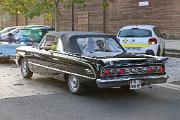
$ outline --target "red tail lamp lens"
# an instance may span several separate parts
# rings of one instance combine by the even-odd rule
[[[157,44],[157,39],[155,38],[150,38],[148,42],[151,46],[152,45]]]
[[[104,69],[102,73],[102,77],[115,76],[120,75],[124,75],[125,74],[125,70],[123,69],[115,68],[111,68],[113,69]]]
[[[148,67],[147,72],[149,74],[153,73],[155,70],[155,68],[153,67]]]
[[[159,70],[159,73],[162,73],[160,74],[165,73],[165,67],[163,66],[161,66]]]
[[[124,75],[125,74],[125,70],[124,69],[120,69],[119,73],[120,75]]]
[[[110,70],[106,69],[105,69],[102,74],[103,77],[111,75],[110,74]]]

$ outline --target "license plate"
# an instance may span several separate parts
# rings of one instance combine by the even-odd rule
[[[139,80],[133,80],[131,81],[130,82],[130,90],[139,89],[141,88],[141,81]]]

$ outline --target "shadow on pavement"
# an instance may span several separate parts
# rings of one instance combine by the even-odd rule
[[[158,93],[161,94],[161,88],[157,87],[150,89],[146,86],[145,85],[142,89],[129,91],[129,90],[118,88],[114,88],[100,89],[96,89],[91,92],[86,93],[88,94],[78,95],[74,95],[70,93],[67,86],[65,82],[57,80],[50,78],[38,78],[33,80],[34,85],[36,82],[37,84],[39,83],[44,86],[58,87],[61,91],[61,92],[56,95],[66,94],[68,96],[86,99],[98,101],[101,100],[99,101],[103,100],[104,102],[107,101],[114,101],[114,102],[126,100],[132,100],[132,102],[139,101],[139,100],[145,102],[156,101],[156,103],[161,103],[166,101],[166,99],[160,98],[165,96],[161,96],[161,97],[157,95]]]

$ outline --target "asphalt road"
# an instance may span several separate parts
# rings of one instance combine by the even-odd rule
[[[122,91],[121,89],[106,89],[100,90],[95,93],[83,96],[76,96],[69,93],[66,88],[61,87],[61,93],[57,94],[38,96],[33,96],[27,97],[6,99],[0,100],[0,116],[1,120],[172,120],[180,120],[180,96],[179,91],[167,89],[168,88],[155,87],[154,86],[152,90],[145,88],[130,93],[126,91]]]
[[[143,87],[142,89],[130,92],[123,90],[119,88],[107,89],[100,89],[93,93],[82,96],[71,95],[68,90],[65,84],[59,81],[50,79],[42,76],[36,75],[31,79],[33,80],[22,79],[19,68],[12,64],[0,64],[0,97],[2,93],[2,97],[0,99],[0,120],[171,120],[180,120],[180,74],[179,76],[180,70],[180,59],[171,58],[167,63],[167,71],[171,78],[169,79],[167,84],[157,85],[153,85],[151,90],[147,87]]]

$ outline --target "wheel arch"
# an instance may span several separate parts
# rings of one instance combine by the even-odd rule
[[[21,63],[24,57],[22,56],[20,56],[17,61],[18,65],[21,65]]]
[[[67,82],[69,74],[65,73],[67,74],[64,74],[64,78],[65,82]]]

